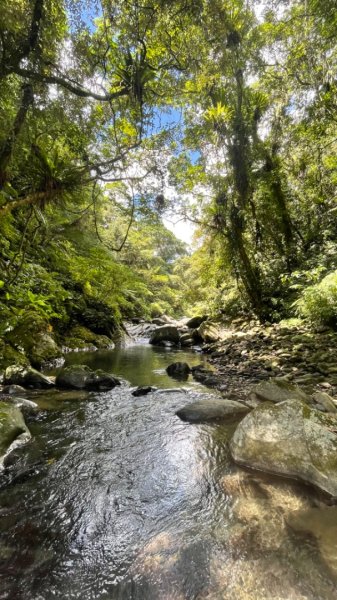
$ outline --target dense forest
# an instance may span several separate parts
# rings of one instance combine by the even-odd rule
[[[334,0],[272,0],[268,3],[243,0],[100,0],[1,0],[0,30],[0,366],[26,360],[22,347],[36,365],[55,355],[65,338],[71,348],[94,339],[106,347],[124,318],[208,313],[230,317],[256,315],[262,322],[293,318],[330,326],[337,325],[337,181],[336,60],[337,13]],[[193,223],[195,240],[192,250],[164,225],[170,219]],[[31,331],[40,333],[40,347],[32,349]]]

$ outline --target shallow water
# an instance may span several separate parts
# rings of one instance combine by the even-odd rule
[[[191,425],[181,422],[174,412],[186,403],[210,393],[198,383],[173,381],[165,374],[165,367],[175,359],[197,364],[203,359],[197,354],[138,346],[131,347],[102,353],[68,355],[67,360],[102,368],[128,380],[132,384],[185,389],[134,398],[127,383],[106,393],[67,397],[53,393],[31,393],[44,409],[28,423],[34,439],[19,460],[11,476],[4,479],[0,499],[0,561],[0,599],[13,600],[112,600],[203,600],[234,599],[333,600],[337,595],[335,566],[337,553],[331,542],[331,526],[327,527],[330,543],[324,545],[326,510],[334,511],[336,507],[326,508],[311,491],[296,484],[239,470],[229,460],[227,442],[235,425]],[[311,518],[315,506],[315,530],[303,526]],[[334,512],[329,512],[329,523],[334,522]]]

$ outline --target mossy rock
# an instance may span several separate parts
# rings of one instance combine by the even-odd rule
[[[26,425],[21,411],[15,406],[2,402],[0,402],[0,462],[2,462],[2,458],[6,453],[13,442],[22,435],[27,441],[30,437],[30,433]]]
[[[52,336],[52,332],[50,324],[37,313],[34,311],[29,311],[22,316],[17,326],[10,332],[6,336],[6,340],[18,351],[23,351],[33,366],[39,368],[45,363],[61,356],[62,354],[61,350],[57,345]],[[18,361],[12,360],[10,364]]]
[[[4,342],[4,340],[0,340],[0,372],[5,370],[9,365],[15,364],[23,366],[29,366],[29,361],[25,354],[22,352],[13,348],[10,344]]]
[[[81,325],[77,325],[71,329],[67,335],[63,338],[63,344],[67,347],[71,349],[86,349],[91,348],[96,349],[112,349],[114,346],[113,342],[107,336],[98,334],[92,331]]]

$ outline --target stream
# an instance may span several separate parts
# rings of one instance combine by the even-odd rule
[[[0,483],[0,600],[276,600],[334,600],[337,596],[337,547],[327,542],[332,526],[325,523],[326,506],[310,489],[296,483],[241,470],[230,461],[227,443],[236,425],[183,423],[174,412],[188,402],[215,394],[192,379],[179,383],[166,375],[165,367],[175,360],[186,361],[192,366],[205,360],[200,354],[136,344],[125,348],[93,353],[74,353],[66,356],[67,364],[78,363],[104,369],[122,379],[122,385],[108,392],[84,395],[59,392],[29,392],[27,396],[38,403],[41,411],[26,419],[34,440],[18,456],[19,465],[14,476]],[[315,536],[291,524],[290,516],[314,509],[322,515],[319,534]],[[136,398],[131,395],[130,386],[153,385],[169,391]]]

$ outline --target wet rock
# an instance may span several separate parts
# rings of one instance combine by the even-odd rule
[[[14,442],[21,443],[28,441],[31,436],[23,418],[22,414],[18,408],[7,403],[0,402],[0,465],[3,461],[4,455],[9,451]]]
[[[230,443],[230,451],[235,462],[256,469],[298,479],[306,483],[310,483],[333,497],[337,499],[337,419],[331,417],[314,410],[299,400],[289,400],[275,405],[268,403],[263,403],[255,409],[240,422]]]
[[[167,374],[173,378],[186,380],[191,371],[190,367],[187,363],[183,362],[177,362],[170,364],[166,369]]]
[[[38,408],[38,406],[36,403],[24,398],[16,396],[10,395],[0,395],[0,402],[4,402],[11,405],[15,406],[19,409],[24,413],[30,414],[35,413]]]
[[[250,409],[241,403],[230,399],[219,399],[216,398],[210,399],[201,400],[185,406],[177,411],[176,414],[181,420],[191,422],[197,422],[222,419],[234,419],[246,415]]]
[[[95,391],[106,391],[113,388],[121,383],[114,377],[100,370],[96,371],[92,371],[87,365],[72,365],[62,369],[57,375],[55,383],[57,387],[82,390],[83,389]]]
[[[25,391],[25,390],[22,386],[12,384],[14,385],[8,385],[3,388],[2,392],[3,394],[16,395],[22,395]]]
[[[173,344],[178,344],[179,342],[180,336],[178,328],[175,325],[167,325],[161,326],[157,328],[152,332],[150,336],[149,343],[153,345],[160,345],[165,342],[169,342]]]
[[[288,382],[287,380],[274,378],[268,381],[264,381],[253,387],[250,396],[252,398],[256,398],[261,401],[267,401],[275,403],[283,402],[283,401],[291,399],[296,399],[304,401],[308,401],[308,396],[297,386]]]
[[[28,388],[45,389],[52,388],[54,384],[51,379],[31,367],[26,367],[22,366],[12,365],[6,369],[4,377],[4,383],[8,385],[17,385],[25,387],[23,388]]]
[[[197,316],[193,317],[186,322],[186,326],[191,329],[197,329],[202,323],[208,319],[208,316],[206,315],[202,315],[204,316]]]
[[[140,386],[131,392],[133,396],[138,397],[140,397],[148,394],[154,391],[156,391],[156,388],[155,387],[147,386]]]

